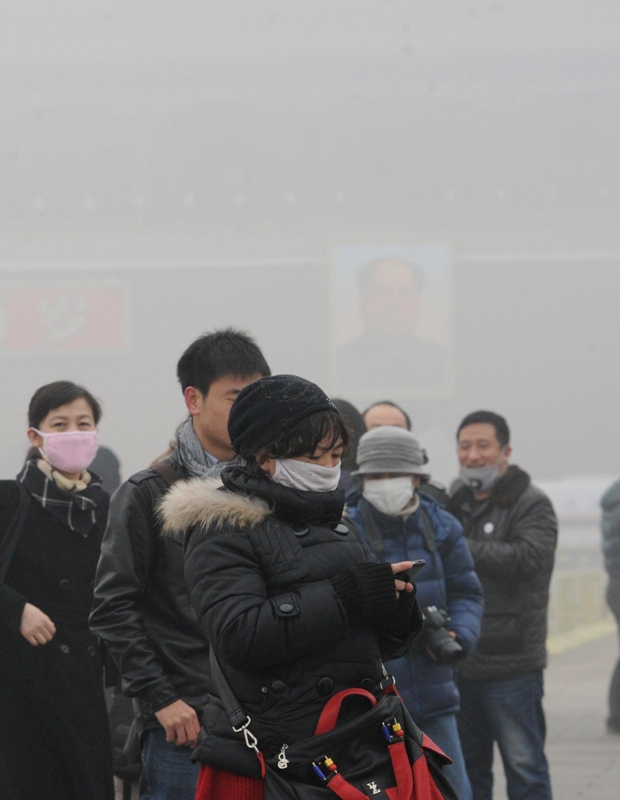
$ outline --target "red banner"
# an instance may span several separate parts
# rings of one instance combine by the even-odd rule
[[[124,349],[127,343],[127,291],[125,286],[110,285],[68,286],[64,284],[33,284],[26,285],[0,285],[0,352],[13,353],[61,352],[118,351]]]

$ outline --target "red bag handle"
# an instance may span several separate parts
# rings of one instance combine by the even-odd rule
[[[397,784],[395,788],[386,788],[385,793],[390,800],[410,800],[414,797],[418,800],[441,800],[441,795],[436,795],[425,793],[413,795],[414,780],[411,766],[404,743],[400,742],[389,746],[390,757]],[[340,773],[336,773],[329,781],[327,786],[335,795],[343,800],[367,800],[367,796],[350,784]],[[419,786],[426,792],[425,785],[422,781]]]
[[[319,718],[315,732],[315,736],[331,731],[335,728],[342,704],[345,698],[355,695],[364,697],[368,699],[373,707],[377,704],[377,700],[373,694],[366,690],[357,688],[353,688],[341,691],[332,697],[325,706]]]

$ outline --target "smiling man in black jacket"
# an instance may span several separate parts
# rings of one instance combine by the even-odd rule
[[[557,522],[551,503],[544,493],[531,484],[529,476],[518,467],[508,465],[511,452],[508,425],[503,417],[488,411],[478,411],[467,416],[460,425],[457,436],[462,485],[451,498],[449,509],[461,522],[483,590],[485,603],[480,640],[472,655],[458,667],[461,704],[458,722],[464,756],[475,800],[493,800],[493,746],[496,741],[506,770],[508,800],[552,800],[547,760],[544,753],[545,723],[542,705],[544,668],[546,664],[546,645],[549,587],[557,539]]]
[[[247,334],[229,328],[200,337],[183,353],[176,370],[190,416],[177,435],[177,447],[163,463],[133,475],[113,496],[96,577],[95,598],[89,626],[102,640],[121,673],[124,694],[133,697],[141,732],[143,768],[140,784],[141,800],[194,800],[198,769],[191,761],[191,753],[200,729],[199,715],[207,695],[205,684],[209,661],[208,647],[193,609],[185,583],[183,547],[180,539],[162,537],[157,507],[172,481],[217,474],[221,465],[234,457],[227,428],[229,411],[241,388],[271,372],[257,344]]]

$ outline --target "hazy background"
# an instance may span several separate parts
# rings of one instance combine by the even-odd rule
[[[450,307],[455,386],[440,397],[418,397],[414,375],[405,405],[442,481],[455,475],[454,430],[463,414],[483,406],[505,414],[513,430],[515,460],[540,480],[618,472],[620,229],[620,12],[614,0],[513,2],[318,0],[91,2],[6,0],[0,22],[0,260],[1,478],[14,476],[25,451],[26,404],[38,385],[64,377],[85,383],[104,403],[101,439],[117,451],[126,477],[160,452],[185,414],[174,365],[192,338],[216,326],[236,324],[255,334],[274,371],[291,371],[335,389],[330,366],[334,344],[332,257],[337,247],[440,244],[451,252]],[[352,398],[361,407],[385,394],[381,388]]]

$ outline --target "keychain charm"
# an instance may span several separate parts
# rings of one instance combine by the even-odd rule
[[[281,750],[278,755],[278,761],[277,765],[279,769],[287,769],[289,762],[285,755],[285,751],[288,747],[288,744],[283,744]]]

